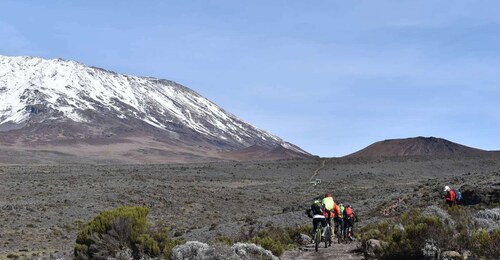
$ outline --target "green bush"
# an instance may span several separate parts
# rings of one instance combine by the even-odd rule
[[[231,238],[227,236],[220,235],[215,238],[216,242],[220,243],[224,245],[230,246],[234,244],[233,238],[232,240]]]
[[[451,250],[457,251],[470,250],[478,257],[490,257],[494,256],[493,259],[499,259],[500,239],[500,229],[490,232],[480,229],[476,229],[469,211],[462,207],[455,207],[447,209],[453,224],[446,218],[441,219],[436,216],[431,216],[423,215],[421,209],[414,209],[407,212],[391,222],[387,221],[383,221],[377,224],[368,225],[362,228],[360,238],[364,247],[369,239],[376,239],[386,242],[383,253],[385,259],[418,259],[423,258],[423,254],[422,250],[428,240],[433,241],[442,251]]]
[[[301,226],[294,228],[283,228],[273,227],[272,225],[268,225],[264,230],[257,232],[253,229],[246,230],[242,229],[242,233],[236,238],[231,238],[224,236],[218,236],[216,239],[217,242],[227,245],[231,245],[236,242],[251,243],[257,244],[265,249],[270,250],[275,256],[281,256],[285,250],[293,249],[296,245],[294,243],[295,239],[301,234],[310,234],[312,227],[308,225],[306,226]]]
[[[77,244],[82,244],[89,245],[95,242],[92,237],[93,233],[100,234],[105,234],[110,231],[115,220],[120,217],[128,220],[131,225],[131,231],[130,238],[132,241],[136,241],[139,235],[143,233],[147,227],[147,216],[149,211],[146,207],[128,206],[124,206],[108,211],[102,212],[91,221],[85,224],[79,233],[76,240]]]
[[[250,242],[254,243],[261,246],[263,248],[271,251],[274,255],[279,256],[281,256],[285,250],[283,245],[278,241],[270,237],[254,237]]]
[[[364,246],[369,239],[377,239],[387,243],[384,252],[384,257],[388,259],[418,259],[423,257],[421,249],[425,246],[426,239],[432,239],[440,245],[445,243],[442,238],[442,234],[449,234],[450,232],[444,224],[435,216],[428,216],[422,215],[420,210],[415,209],[405,213],[395,222],[384,221],[378,224],[369,225],[361,229],[361,240]]]
[[[139,236],[137,243],[141,246],[141,250],[146,254],[150,256],[159,256],[160,254],[160,248],[157,241],[152,238],[149,234],[143,234]]]
[[[312,232],[312,226],[310,225],[303,225],[305,226],[301,226],[293,228],[288,228],[286,229],[288,233],[290,238],[293,240],[302,234],[311,234]]]
[[[483,229],[480,229],[473,233],[471,239],[471,249],[473,253],[479,256],[484,256],[488,258],[495,259],[500,259],[500,227],[491,232],[491,233]]]
[[[135,258],[142,256],[156,257],[163,256],[166,260],[173,247],[181,243],[181,241],[171,239],[168,235],[169,231],[166,227],[162,226],[155,228],[151,228],[147,222],[148,209],[144,207],[128,206],[124,206],[108,211],[104,211],[87,223],[83,225],[77,237],[74,253],[76,259],[104,259],[115,256],[119,252],[126,249],[130,249]]]

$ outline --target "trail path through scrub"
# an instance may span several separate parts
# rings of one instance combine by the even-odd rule
[[[363,254],[358,250],[360,246],[358,242],[351,242],[353,243],[343,244],[334,243],[329,247],[324,249],[324,243],[321,244],[322,247],[316,252],[314,248],[314,244],[310,244],[306,246],[300,247],[292,251],[285,251],[283,255],[279,258],[282,260],[297,259],[309,260],[316,259],[320,260],[323,259],[338,260],[351,259],[356,260],[360,260],[364,259]],[[316,169],[311,177],[310,176],[309,182],[312,182],[318,175],[320,170],[326,167],[325,166],[326,160],[321,160],[320,166]]]
[[[329,248],[324,248],[324,244],[321,244],[323,247],[319,248],[318,252],[315,252],[314,248],[314,244],[311,244],[292,251],[287,251],[279,258],[282,260],[298,259],[309,260],[319,260],[323,259],[338,260],[351,259],[356,260],[360,260],[364,259],[363,254],[357,250],[359,248],[359,244],[355,242],[347,244],[341,244],[333,243]]]
[[[314,178],[318,175],[319,171],[325,167],[325,165],[326,161],[324,160],[321,161],[321,166],[315,170],[313,174],[309,180],[310,181],[314,180]]]

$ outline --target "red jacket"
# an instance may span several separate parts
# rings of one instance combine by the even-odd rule
[[[447,193],[445,199],[447,201],[453,201],[455,200],[455,196],[456,196],[454,191],[450,189]]]

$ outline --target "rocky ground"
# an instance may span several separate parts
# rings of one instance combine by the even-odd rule
[[[466,184],[472,192],[480,186],[482,194],[491,194],[486,198],[478,195],[478,199],[496,199],[500,185],[500,157],[496,156],[455,158],[401,157],[381,159],[322,159],[264,162],[243,162],[155,165],[96,165],[84,164],[49,166],[35,165],[20,165],[0,166],[0,260],[10,255],[47,255],[54,252],[70,254],[80,225],[102,211],[124,205],[144,205],[150,208],[149,218],[152,223],[165,223],[171,227],[173,237],[209,242],[219,235],[236,236],[243,232],[268,226],[297,226],[311,223],[304,212],[314,197],[328,192],[333,194],[334,199],[350,203],[358,214],[361,226],[391,216],[412,207],[443,203],[440,197],[442,189],[445,185],[456,187]],[[321,183],[315,186],[308,182],[317,169],[314,179],[321,179]],[[305,256],[294,252],[285,254],[288,258]]]
[[[339,244],[334,242],[329,248],[319,248],[317,253],[314,248],[314,243],[297,249],[292,251],[288,251],[283,254],[281,258],[283,260],[290,260],[294,259],[309,260],[359,260],[364,259],[363,254],[359,249],[361,245],[355,242],[352,242],[347,244],[345,243]]]

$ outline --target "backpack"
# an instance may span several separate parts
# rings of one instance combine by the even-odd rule
[[[352,217],[352,210],[349,206],[348,208],[345,208],[345,212],[346,214],[349,218]]]
[[[320,204],[314,203],[316,204],[311,205],[311,214],[314,215],[323,215],[323,208],[321,204]]]
[[[456,201],[460,201],[462,200],[462,196],[461,192],[457,189],[456,191],[455,189],[455,195]]]
[[[309,218],[313,218],[312,209],[310,208],[306,210],[306,214]]]

